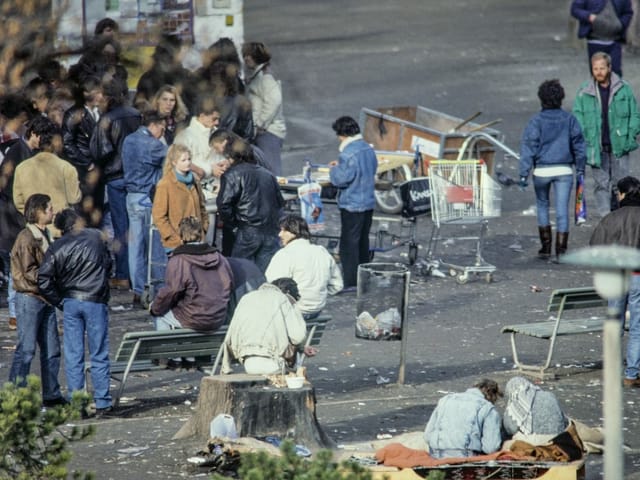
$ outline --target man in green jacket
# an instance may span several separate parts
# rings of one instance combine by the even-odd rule
[[[629,153],[637,148],[636,136],[640,133],[640,117],[635,97],[629,85],[611,70],[611,56],[602,52],[597,52],[591,57],[592,79],[584,82],[579,88],[573,108],[573,112],[582,127],[587,146],[587,162],[591,167],[595,185],[594,197],[598,214],[603,217],[618,206],[615,190],[618,180],[629,175]]]

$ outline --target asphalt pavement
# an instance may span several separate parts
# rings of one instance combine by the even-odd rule
[[[480,123],[501,119],[495,127],[506,135],[507,144],[517,150],[526,120],[538,110],[537,87],[544,79],[559,78],[567,91],[565,107],[570,108],[578,84],[589,76],[585,51],[574,47],[568,37],[568,1],[549,0],[458,0],[451,3],[433,0],[300,2],[292,0],[256,0],[245,4],[245,39],[264,41],[272,50],[274,68],[283,85],[288,132],[284,155],[285,173],[299,173],[306,157],[319,164],[336,158],[338,142],[329,126],[340,115],[358,116],[361,108],[420,105],[461,118],[481,110]],[[536,260],[538,245],[533,192],[505,186],[502,191],[502,217],[491,220],[483,248],[486,260],[498,267],[490,284],[479,276],[460,286],[452,277],[425,276],[413,268],[410,290],[406,376],[404,385],[397,385],[401,343],[366,341],[354,336],[355,294],[332,297],[326,310],[334,316],[318,355],[307,363],[309,376],[316,388],[318,421],[338,445],[423,429],[438,399],[447,392],[463,390],[480,378],[489,376],[504,384],[514,373],[508,336],[499,332],[504,324],[547,319],[546,305],[552,289],[591,285],[591,271]],[[172,436],[189,416],[197,399],[200,373],[163,371],[137,374],[129,381],[120,417],[99,421],[96,436],[75,446],[73,466],[97,472],[97,478],[173,478],[196,477],[185,461],[203,446],[196,441],[171,441]],[[558,379],[541,384],[558,396],[568,414],[592,426],[602,426],[602,335],[588,334],[561,338],[554,359]],[[625,473],[627,479],[640,478],[640,390],[624,390]],[[111,351],[115,351],[123,332],[151,327],[150,319],[143,311],[128,310],[129,292],[116,292],[111,305]],[[443,229],[448,241],[439,247],[442,258],[469,259],[474,246],[460,239],[476,227]],[[376,256],[376,261],[407,262],[407,230],[391,220],[374,221],[374,232],[385,222],[400,238],[399,246]],[[569,249],[585,246],[598,219],[590,217],[582,227],[571,227]],[[639,57],[626,54],[622,63],[626,78],[636,92],[640,92]],[[0,369],[6,379],[15,333],[1,331]],[[586,479],[602,478],[602,456],[590,456],[587,462]],[[433,223],[429,217],[419,217],[416,240],[424,248]],[[547,343],[532,341],[522,348],[525,359],[540,359]],[[516,161],[498,155],[496,169],[517,179]],[[337,232],[340,224],[334,207],[328,205],[328,232]],[[640,174],[637,155],[633,156],[632,173]],[[591,181],[587,179],[588,208]]]

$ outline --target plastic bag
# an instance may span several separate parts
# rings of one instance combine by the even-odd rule
[[[585,193],[585,183],[584,174],[578,174],[576,177],[576,188],[575,211],[575,222],[577,225],[586,221],[587,217],[587,211]]]
[[[324,229],[324,211],[321,196],[322,186],[314,181],[310,183],[306,183],[298,187],[298,196],[300,200],[301,211],[301,215],[307,223],[311,232],[316,232]]]

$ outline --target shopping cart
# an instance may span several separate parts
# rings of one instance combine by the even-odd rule
[[[434,224],[429,242],[428,253],[428,261],[433,262],[438,261],[439,265],[449,268],[449,272],[459,284],[464,284],[468,281],[470,273],[484,274],[486,282],[491,282],[496,267],[486,262],[482,256],[482,241],[487,229],[488,218],[499,217],[501,213],[501,187],[487,172],[486,164],[481,160],[435,160],[430,163],[431,211]],[[455,237],[455,240],[476,241],[474,264],[467,266],[444,262],[435,258],[437,243],[441,240],[440,231],[443,225],[461,226],[466,229],[469,225],[480,225],[480,233],[476,236]]]

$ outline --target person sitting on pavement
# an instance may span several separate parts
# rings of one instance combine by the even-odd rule
[[[25,207],[25,217],[28,225],[19,234],[11,252],[11,266],[14,285],[16,292],[18,339],[8,380],[24,387],[38,345],[40,352],[40,368],[42,380],[42,390],[43,406],[48,407],[67,403],[61,393],[58,378],[61,360],[61,355],[55,308],[43,299],[38,288],[38,270],[51,241],[47,227],[53,220],[54,212],[50,196],[42,194],[34,194],[27,199]]]
[[[93,395],[96,409],[96,416],[108,415],[113,410],[110,390],[109,325],[108,303],[110,296],[109,279],[112,268],[112,259],[105,240],[99,230],[84,227],[84,220],[71,208],[63,210],[56,215],[54,226],[64,234],[48,248],[38,273],[38,286],[41,294],[47,302],[63,310],[65,375],[69,397],[75,392],[85,390],[85,333],[88,342],[91,367],[91,378],[94,389]]]
[[[559,402],[554,394],[543,390],[523,377],[517,376],[508,381],[505,388],[507,403],[503,419],[504,432],[515,439],[523,440],[528,443],[536,445],[544,444],[557,435],[563,432],[569,426],[569,421],[563,412]]]
[[[221,178],[220,190],[216,200],[219,215],[226,226],[237,229],[231,256],[250,259],[255,262],[261,271],[265,271],[272,257],[279,248],[277,235],[280,212],[284,202],[277,180],[270,172],[255,163],[255,158],[249,144],[240,139],[225,145],[225,157],[230,160],[231,166]]]
[[[180,235],[183,244],[174,250],[167,263],[165,284],[158,292],[150,307],[150,311],[154,318],[157,331],[178,328],[189,328],[197,331],[212,332],[224,324],[227,313],[227,307],[233,288],[233,274],[228,262],[214,247],[203,242],[202,224],[196,217],[188,217],[181,220],[179,224]],[[179,359],[171,359],[168,368],[177,368]],[[191,367],[189,360],[184,360],[182,366]]]
[[[280,219],[280,231],[279,236],[283,247],[273,257],[265,273],[268,282],[278,278],[287,277],[293,278],[298,286],[301,298],[297,305],[301,311],[306,321],[317,317],[325,306],[328,294],[335,295],[343,289],[343,282],[341,272],[334,259],[323,246],[310,244],[311,235],[305,219],[297,215],[290,214]]]
[[[238,304],[229,327],[224,346],[222,373],[230,373],[230,357],[234,357],[242,363],[247,374],[267,375],[279,373],[285,370],[286,365],[292,366],[296,359],[297,353],[307,334],[305,322],[296,304],[300,297],[296,283],[292,278],[282,278],[263,284],[260,288],[245,295]],[[304,354],[311,357],[318,352],[312,347],[304,347]]]
[[[152,212],[153,221],[159,232],[162,243],[166,251],[171,251],[182,244],[179,232],[179,223],[182,219],[190,216],[195,217],[200,221],[205,236],[209,225],[209,219],[206,209],[204,194],[198,177],[192,170],[191,152],[186,146],[175,142],[168,150],[163,170],[163,175],[157,185],[153,201]]]
[[[619,245],[640,248],[640,180],[634,177],[627,176],[617,182],[617,194],[620,208],[606,215],[595,228],[590,239],[590,245]],[[626,366],[624,372],[623,386],[628,387],[640,387],[640,272],[636,271],[631,274],[629,291],[624,298],[609,301],[609,307],[617,306],[621,315],[620,320],[624,326],[627,308],[630,314],[628,329],[629,336],[626,353]]]
[[[424,435],[431,456],[435,458],[444,458],[467,457],[484,454],[488,454],[498,451],[502,443],[500,414],[494,404],[502,394],[497,383],[489,379],[484,379],[462,393],[450,393],[440,399],[427,424]]]

